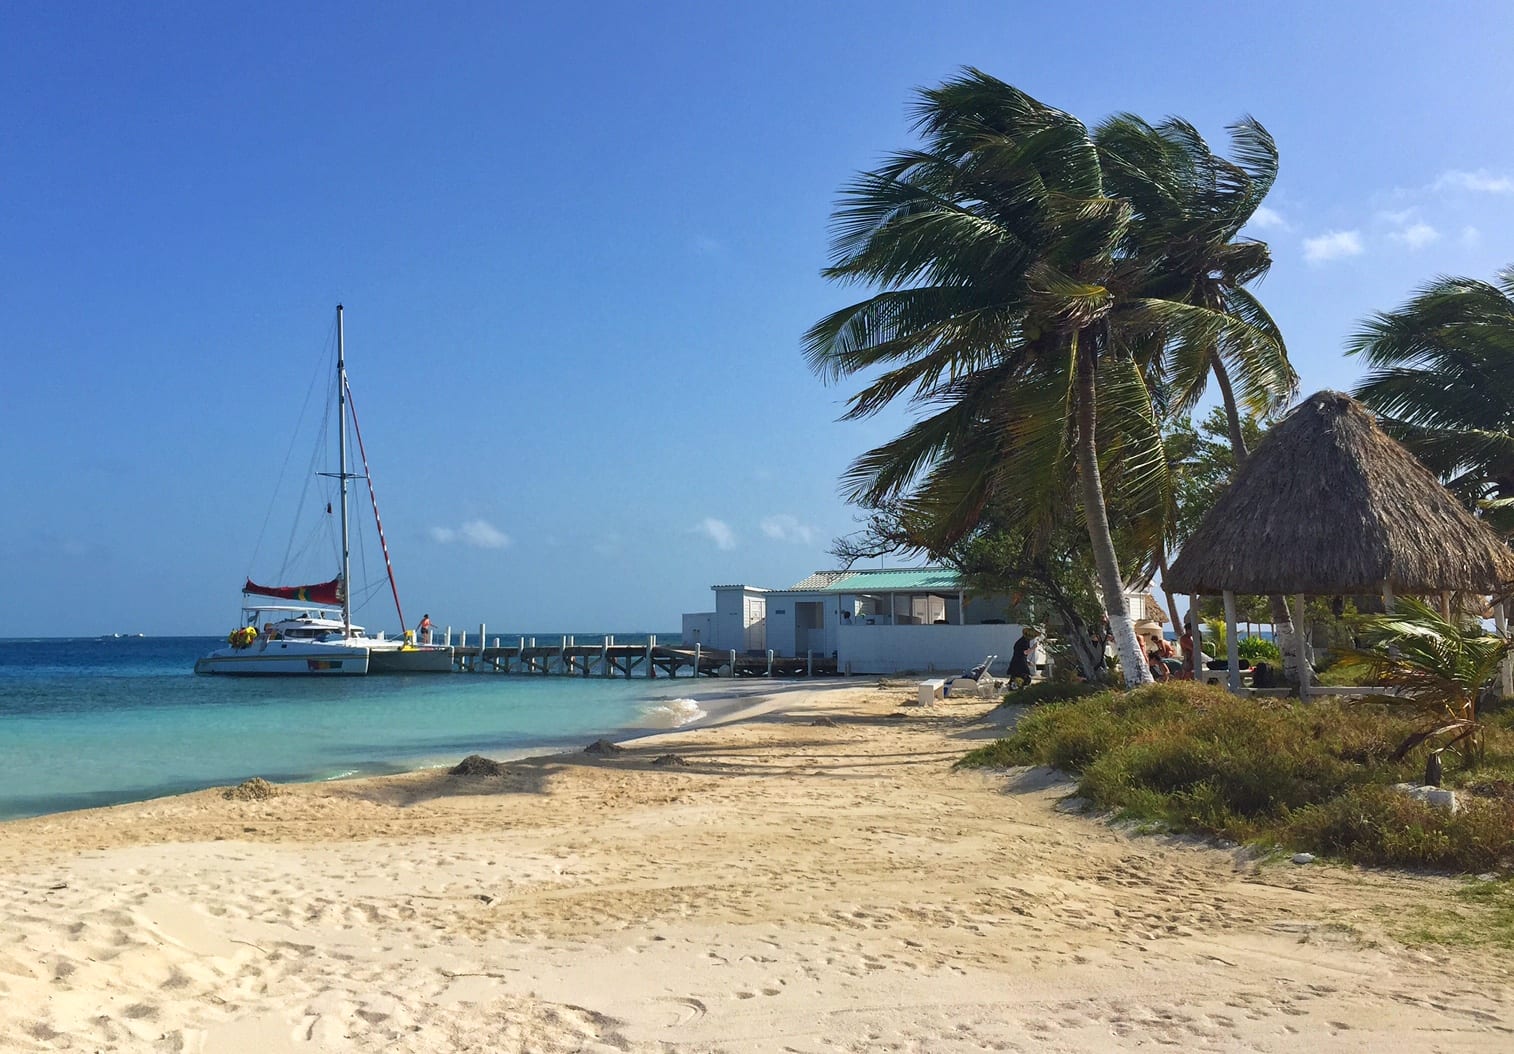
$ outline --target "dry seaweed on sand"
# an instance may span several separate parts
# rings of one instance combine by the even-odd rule
[[[689,762],[680,755],[673,753],[669,753],[658,757],[651,763],[655,766],[678,766],[687,767]]]
[[[474,754],[466,757],[457,765],[449,770],[449,775],[459,776],[488,777],[500,776],[505,774],[506,768],[504,764],[480,755]]]
[[[245,781],[236,787],[226,789],[223,793],[223,797],[229,800],[264,800],[276,796],[280,793],[279,788],[259,776]]]
[[[602,738],[597,740],[584,749],[583,753],[606,756],[619,754],[625,752],[624,748],[606,739]]]

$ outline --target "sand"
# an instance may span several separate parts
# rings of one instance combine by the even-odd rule
[[[1514,955],[1406,945],[1395,939],[1407,911],[1457,910],[1452,881],[1270,860],[1189,840],[1140,834],[1067,809],[1070,785],[1051,772],[954,772],[951,765],[1005,715],[973,700],[905,708],[913,688],[784,689],[739,723],[634,741],[612,756],[573,754],[511,763],[504,776],[460,778],[436,771],[374,780],[282,787],[270,798],[229,799],[218,791],[0,825],[0,1050],[693,1052],[1239,1050],[1276,1051],[1504,1051],[1514,1049]]]

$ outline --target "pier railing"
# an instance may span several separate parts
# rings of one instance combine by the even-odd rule
[[[465,672],[596,677],[677,677],[682,676],[733,677],[799,677],[837,674],[836,658],[811,654],[795,657],[778,656],[771,650],[758,653],[708,649],[697,643],[690,647],[659,645],[654,634],[643,643],[619,644],[612,634],[580,643],[573,634],[540,643],[536,637],[494,638],[490,643],[486,626],[481,625],[474,645],[464,630],[453,644],[451,627],[447,629],[443,642],[452,645],[455,669]]]

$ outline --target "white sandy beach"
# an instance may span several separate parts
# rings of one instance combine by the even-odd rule
[[[956,701],[905,709],[911,688],[799,686],[775,694],[767,711],[734,724],[642,740],[610,759],[576,754],[514,762],[506,777],[462,779],[435,773],[291,787],[267,801],[226,800],[219,791],[0,825],[0,1050],[303,1051],[1088,1051],[1167,1048],[1276,1051],[1503,1051],[1514,1049],[1514,955],[1403,946],[1392,935],[1406,907],[1457,909],[1451,881],[1269,862],[1180,839],[1139,836],[1056,808],[1070,787],[1045,773],[953,772],[953,761],[994,730],[987,703]],[[674,750],[688,766],[651,763]]]

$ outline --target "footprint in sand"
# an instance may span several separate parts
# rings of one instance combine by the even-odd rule
[[[705,1016],[708,1010],[704,1003],[697,999],[685,997],[662,997],[659,1001],[674,1004],[669,1010],[673,1013],[672,1019],[665,1024],[664,1028],[676,1028],[684,1026]]]

